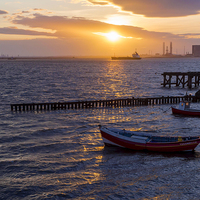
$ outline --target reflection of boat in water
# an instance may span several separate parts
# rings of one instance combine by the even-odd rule
[[[141,59],[141,58],[137,52],[136,52],[132,54],[132,57],[129,56],[125,57],[115,57],[115,56],[110,58],[113,60],[137,60]]]
[[[170,107],[172,108],[172,113],[175,114],[185,115],[192,116],[200,116],[200,110],[195,109],[191,109],[190,106],[190,102],[187,101],[187,102],[182,101],[182,103],[181,101],[178,108],[174,107]]]
[[[162,136],[155,136],[151,134],[145,132],[137,131],[130,131],[111,128],[108,128],[100,126],[100,130],[103,141],[105,145],[112,146],[116,146],[130,149],[135,150],[144,150],[160,152],[174,152],[185,151],[194,150],[196,147],[200,142],[200,137],[198,136],[190,136],[184,137],[178,136],[174,137]]]

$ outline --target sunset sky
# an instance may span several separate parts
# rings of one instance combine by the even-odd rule
[[[173,44],[173,54],[183,54],[192,51],[192,45],[196,44],[200,45],[200,0],[33,0],[18,0],[14,1],[10,0],[0,0],[0,55],[19,56],[114,56],[112,55],[125,56],[130,55],[136,50],[141,54],[149,54],[153,55],[157,53],[163,54],[163,41],[165,45],[169,47],[171,41]]]

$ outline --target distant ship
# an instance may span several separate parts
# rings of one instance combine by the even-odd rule
[[[112,60],[137,60],[141,59],[141,58],[137,52],[136,51],[133,55],[132,53],[132,57],[129,56],[125,57],[111,57]]]

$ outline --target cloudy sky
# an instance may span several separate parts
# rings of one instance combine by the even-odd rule
[[[200,45],[200,0],[33,0],[18,0],[14,1],[10,0],[0,0],[0,55],[19,56],[97,56],[130,55],[136,50],[141,54],[163,54],[163,41],[168,48],[171,41],[173,45],[173,54],[185,54],[192,51],[192,45],[196,44]]]

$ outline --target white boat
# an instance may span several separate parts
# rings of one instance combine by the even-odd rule
[[[137,52],[135,51],[134,55],[133,53],[132,56],[133,58],[137,59],[141,59],[141,58]]]
[[[200,110],[190,108],[190,102],[186,101],[182,101],[179,103],[179,107],[178,108],[174,107],[170,107],[172,108],[172,113],[175,114],[185,115],[192,116],[200,116]]]

